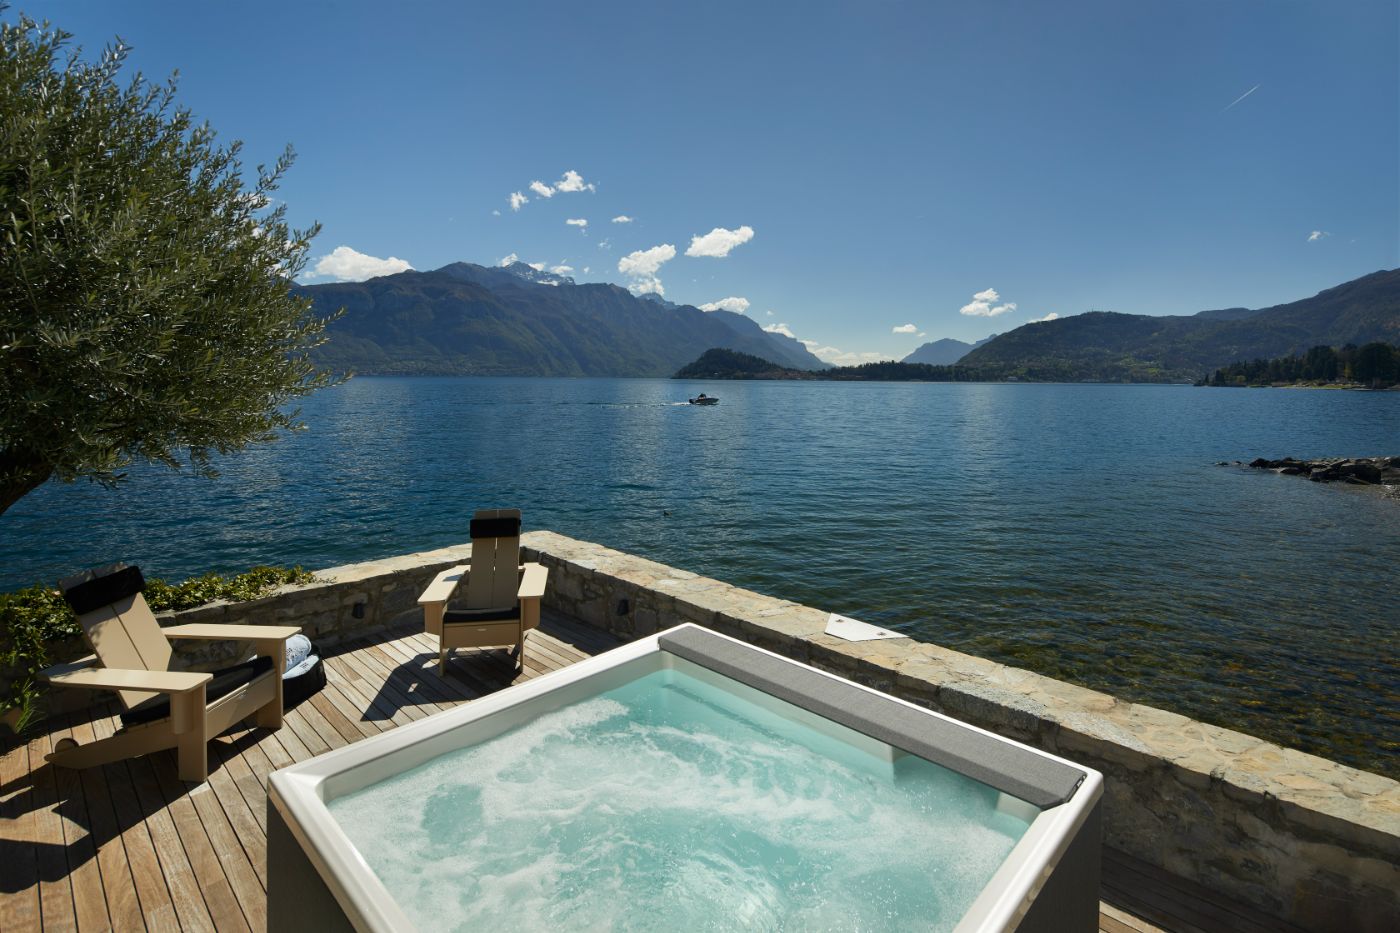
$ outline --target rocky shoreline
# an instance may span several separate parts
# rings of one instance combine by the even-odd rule
[[[1301,460],[1290,457],[1274,460],[1258,458],[1244,465],[1258,469],[1267,469],[1283,475],[1300,475],[1316,482],[1341,482],[1353,485],[1383,487],[1384,494],[1392,498],[1400,499],[1400,456],[1361,458],[1326,458],[1311,460]]]

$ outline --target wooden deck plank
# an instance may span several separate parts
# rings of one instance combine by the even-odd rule
[[[437,675],[435,655],[429,660],[416,657],[417,652],[391,645],[369,645],[360,656],[367,662],[384,672],[385,682],[410,699],[428,700],[440,709],[446,709],[483,694],[479,691],[461,683],[451,683]],[[415,666],[419,669],[414,673]]]
[[[31,773],[35,778],[34,822],[42,927],[46,931],[77,930],[71,879],[65,854],[62,821],[57,811],[56,769],[45,762],[44,757],[52,748],[49,734],[36,737],[29,744],[29,759],[34,769]]]
[[[175,922],[176,914],[146,821],[146,814],[142,811],[132,777],[129,761],[120,761],[100,768],[107,784],[122,844],[125,849],[136,894],[139,901],[142,915],[148,927],[155,924],[167,929]]]
[[[211,765],[207,784],[212,796],[219,806],[237,842],[256,875],[262,891],[266,892],[266,838],[263,825],[241,793],[227,763],[235,756],[225,754],[221,749],[218,753],[218,767]],[[215,748],[219,747],[217,743],[211,743],[211,759]],[[250,924],[256,929],[258,925],[250,917]]]
[[[395,641],[365,645],[361,657],[378,665],[386,674],[390,682],[398,686],[410,697],[421,695],[439,703],[454,703],[483,695],[480,690],[439,676],[437,672],[437,653],[426,649],[410,636]]]
[[[178,830],[168,809],[150,758],[154,755],[128,761],[133,784],[164,878],[177,922],[175,929],[214,932],[215,926],[191,866]]]
[[[110,922],[106,902],[102,892],[101,872],[97,860],[97,847],[90,831],[91,824],[80,773],[69,769],[54,768],[59,815],[63,829],[64,847],[71,881],[76,924],[81,929],[100,928]],[[50,732],[50,740],[55,743],[63,739],[76,740],[70,726]]]
[[[243,800],[247,810],[258,826],[260,835],[266,837],[266,785],[259,777],[250,762],[250,752],[255,746],[258,735],[257,731],[245,731],[236,735],[233,742],[224,743],[220,753],[224,773]],[[261,752],[253,752],[254,756],[267,760]]]
[[[1177,877],[1115,849],[1104,847],[1103,876],[1104,899],[1138,916],[1172,930],[1187,933],[1297,933],[1301,931],[1246,905],[1231,900],[1192,882]]]
[[[108,913],[113,929],[139,929],[144,923],[136,890],[106,778],[101,769],[91,768],[80,772],[93,838],[98,847],[97,858]],[[99,713],[84,724],[74,728],[74,738],[82,742],[108,737],[113,731],[109,716]]]
[[[306,703],[302,704],[284,715],[284,727],[278,731],[278,736],[288,732],[294,739],[296,744],[306,750],[308,757],[314,757],[330,750],[330,746],[307,722],[303,714]],[[284,741],[284,747],[290,751],[291,746]]]
[[[394,727],[412,722],[416,717],[406,709],[391,703],[368,685],[346,658],[339,657],[326,660],[327,683],[334,684],[347,698],[362,710],[364,716],[386,728]],[[424,715],[420,711],[418,719]]]
[[[357,654],[347,654],[336,658],[336,670],[343,672],[353,672],[362,679],[358,680],[360,695],[368,697],[367,701],[384,714],[388,714],[397,721],[401,719],[412,721],[425,717],[441,710],[436,704],[429,704],[425,707],[409,696],[401,693],[398,688],[379,675],[371,663]]]
[[[9,751],[0,756],[0,930],[30,931],[39,929],[41,924],[34,812],[34,791],[27,743],[18,742]]]
[[[189,795],[187,785],[175,779],[174,763],[169,755],[149,757],[146,761],[156,788],[166,802],[166,808],[215,928],[221,933],[243,933],[250,930],[243,908],[233,890],[229,876]]]
[[[367,706],[347,695],[339,680],[328,675],[326,688],[320,692],[338,715],[356,729],[362,737],[370,737],[393,729],[396,725],[390,720],[371,719],[366,716]]]
[[[250,928],[258,932],[266,929],[266,908],[265,885],[211,787],[208,783],[193,788],[178,779],[173,756],[158,756],[154,763],[167,799],[177,794],[184,794],[192,805],[226,876],[228,882]]]
[[[390,676],[391,668],[377,656],[365,651],[357,651],[342,657],[344,666],[355,671],[364,678],[362,692],[373,692],[374,698],[383,706],[395,709],[411,719],[419,719],[448,708],[438,704],[434,698],[420,690],[412,691],[396,678]]]
[[[1101,901],[1099,926],[1101,933],[1164,933],[1161,928],[1110,904]]]
[[[111,734],[117,725],[110,708],[96,711],[89,722],[52,723],[50,731],[0,758],[0,929],[180,929],[259,933],[266,928],[266,792],[269,775],[277,769],[462,704],[483,695],[558,670],[618,644],[606,634],[547,612],[540,628],[528,633],[523,671],[515,674],[501,649],[457,651],[447,677],[438,676],[436,640],[412,626],[339,645],[326,656],[327,688],[287,714],[281,731],[235,729],[210,744],[210,781],[195,787],[178,780],[173,752],[81,772],[50,768],[42,757],[69,728],[80,742]],[[1269,927],[1261,915],[1116,853],[1107,852],[1098,927],[1104,933],[1210,933],[1233,928],[1248,933]]]

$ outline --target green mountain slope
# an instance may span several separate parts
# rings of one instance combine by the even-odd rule
[[[296,291],[311,297],[319,313],[344,307],[347,313],[328,328],[328,342],[317,352],[321,365],[368,374],[628,376],[667,376],[710,347],[727,347],[805,370],[825,366],[798,342],[765,331],[744,315],[643,301],[618,285],[576,284],[567,277],[535,272],[527,267],[504,269],[458,263],[430,272],[411,271],[355,283],[297,286]]]
[[[1258,310],[1228,309],[1189,316],[1152,316],[1094,312],[1023,326],[1000,336],[962,357],[961,364],[1000,371],[1002,375],[1038,380],[1153,381],[1194,381],[1206,373],[1239,360],[1267,359],[1301,353],[1316,345],[1340,346],[1378,341],[1400,343],[1400,269],[1371,274],[1299,301]]]

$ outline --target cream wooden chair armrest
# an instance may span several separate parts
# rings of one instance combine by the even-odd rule
[[[426,632],[441,638],[444,607],[470,568],[469,563],[445,569],[437,574],[427,588],[420,595],[417,602],[423,608]]]
[[[538,628],[540,620],[540,608],[547,582],[548,570],[541,564],[532,562],[522,565],[520,583],[516,594],[521,609],[523,628],[527,630]]]
[[[226,624],[189,623],[162,628],[162,633],[169,639],[212,640],[266,641],[278,640],[283,641],[301,632],[300,626],[281,626]]]
[[[286,657],[285,641],[301,631],[300,626],[282,626],[194,623],[161,628],[162,633],[168,640],[219,640],[252,642],[256,653],[273,659],[275,673],[280,678],[285,671]]]
[[[214,677],[208,672],[178,672],[116,669],[93,666],[96,659],[92,658],[85,664],[81,662],[53,666],[40,672],[39,676],[52,685],[105,690],[141,690],[173,695],[192,691],[205,685]]]

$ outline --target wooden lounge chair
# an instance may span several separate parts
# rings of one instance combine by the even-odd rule
[[[439,674],[445,673],[448,653],[457,648],[514,645],[512,656],[516,658],[517,670],[523,669],[525,632],[539,625],[541,599],[546,585],[547,569],[537,563],[520,564],[519,541],[522,514],[516,508],[477,511],[470,522],[472,552],[469,564],[457,566],[439,573],[417,601],[423,608],[426,632],[439,638]],[[457,605],[449,606],[454,594],[461,595]]]
[[[207,777],[207,742],[240,721],[251,716],[258,726],[276,730],[282,725],[282,675],[285,664],[285,640],[300,631],[298,626],[271,626],[192,624],[161,628],[141,593],[145,582],[138,568],[116,564],[59,581],[65,598],[77,613],[94,656],[45,669],[40,675],[52,685],[116,691],[123,708],[121,729],[112,736],[81,745],[70,739],[61,739],[46,759],[56,765],[82,769],[176,747],[178,755],[178,775],[184,781],[203,782]],[[168,639],[252,641],[258,656],[247,662],[212,673],[169,671],[172,653]]]

